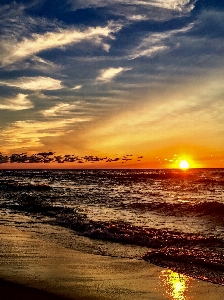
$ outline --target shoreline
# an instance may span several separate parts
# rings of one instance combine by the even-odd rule
[[[92,254],[84,253],[80,251],[62,247],[62,246],[50,241],[43,240],[38,237],[32,232],[21,230],[15,227],[10,226],[0,225],[0,251],[1,255],[0,274],[0,282],[8,282],[18,288],[19,293],[31,293],[37,290],[47,292],[46,297],[61,297],[61,299],[84,300],[128,300],[141,299],[148,300],[152,294],[155,300],[161,300],[160,293],[157,291],[159,283],[159,275],[162,268],[151,265],[141,260],[133,259],[123,259]],[[0,283],[0,293],[2,291]]]
[[[194,279],[151,264],[142,260],[111,257],[84,253],[80,251],[66,248],[51,241],[41,240],[41,236],[36,236],[34,231],[19,230],[16,226],[6,225],[0,225],[0,249],[1,253],[0,274],[0,294],[5,295],[4,300],[20,299],[67,300],[163,300],[169,299],[174,300],[172,293],[179,292],[182,298],[175,298],[178,299],[204,300],[211,299],[222,300],[224,293],[224,287],[210,283]],[[179,286],[182,286],[182,290],[175,290],[175,285],[178,279]]]

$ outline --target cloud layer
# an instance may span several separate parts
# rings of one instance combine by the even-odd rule
[[[55,151],[63,152],[76,150],[80,154],[114,157],[113,154],[132,151],[137,155],[138,149],[144,150],[144,155],[151,162],[156,152],[170,151],[170,156],[186,147],[190,149],[204,149],[209,152],[219,152],[223,147],[224,122],[222,101],[223,95],[222,81],[224,64],[223,47],[224,31],[223,27],[224,21],[223,6],[217,1],[189,0],[122,0],[85,0],[67,0],[55,3],[48,0],[28,2],[24,0],[9,0],[6,5],[0,4],[0,91],[0,132],[2,151],[11,152],[21,149],[28,151],[46,151],[54,147]]]

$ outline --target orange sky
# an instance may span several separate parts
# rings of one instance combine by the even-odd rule
[[[66,1],[67,5],[56,6],[53,11],[41,6],[45,0],[37,7],[33,4],[28,5],[19,1],[9,2],[7,7],[0,4],[0,8],[8,13],[2,16],[0,38],[4,42],[1,49],[0,108],[0,151],[3,156],[24,153],[31,155],[35,153],[52,151],[57,155],[94,156],[120,159],[115,162],[55,164],[1,164],[0,168],[31,168],[35,167],[96,168],[169,168],[177,167],[181,159],[189,160],[191,167],[224,167],[224,94],[223,79],[224,75],[223,34],[224,15],[218,4],[208,1],[202,5],[200,0],[190,1],[175,0],[172,5],[166,1],[135,1],[131,4],[117,0],[105,2],[97,1],[76,2]],[[132,160],[121,160],[126,154],[133,155]],[[138,156],[144,156],[139,161]]]

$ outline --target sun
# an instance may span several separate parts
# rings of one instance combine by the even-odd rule
[[[190,166],[189,162],[185,160],[181,160],[179,164],[179,168],[183,170],[189,169],[190,167]]]

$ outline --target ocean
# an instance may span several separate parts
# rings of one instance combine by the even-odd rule
[[[224,169],[190,169],[185,171],[173,169],[145,170],[0,170],[0,207],[1,225],[8,224],[21,229],[27,229],[47,240],[52,239],[65,247],[79,250],[86,253],[123,258],[137,258],[182,274],[214,283],[224,285]]]

